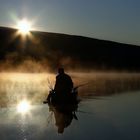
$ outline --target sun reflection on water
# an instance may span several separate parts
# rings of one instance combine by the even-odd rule
[[[31,108],[30,102],[26,100],[24,100],[20,102],[17,106],[17,112],[23,114],[25,114],[29,112]]]

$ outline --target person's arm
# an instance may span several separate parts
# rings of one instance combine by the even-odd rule
[[[69,79],[69,80],[71,88],[73,88],[73,82],[70,76]]]
[[[56,90],[57,82],[57,76],[56,76],[55,87],[54,85],[54,90]]]
[[[72,89],[74,85],[72,80],[71,78],[71,81]]]

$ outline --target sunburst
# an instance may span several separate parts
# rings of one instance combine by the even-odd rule
[[[20,34],[25,35],[29,34],[29,33],[31,30],[31,24],[28,20],[24,19],[19,21],[18,20],[17,27],[18,29]]]

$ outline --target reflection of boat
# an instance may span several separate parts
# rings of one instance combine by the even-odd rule
[[[65,131],[63,130],[70,125],[73,119],[79,120],[78,119],[76,115],[76,112],[78,108],[78,104],[68,104],[65,106],[61,104],[62,105],[54,105],[50,103],[48,103],[49,109],[49,110],[53,112],[55,120],[55,124],[57,128],[58,133],[62,133],[61,134]]]
[[[57,105],[60,104],[58,105],[63,104],[78,104],[80,100],[78,98],[78,93],[77,88],[74,88],[71,93],[57,93],[53,90],[51,90],[49,94],[47,100],[42,103],[47,103],[55,105],[56,103]]]
[[[55,90],[51,90],[46,101],[42,102],[44,103],[48,103],[49,109],[52,113],[53,112],[55,120],[55,125],[56,125],[58,129],[58,133],[63,133],[65,128],[69,126],[71,123],[73,119],[79,120],[78,119],[76,115],[76,112],[78,108],[78,104],[80,101],[78,98],[78,87],[76,87],[74,88],[73,89],[71,93],[57,93],[53,91]]]

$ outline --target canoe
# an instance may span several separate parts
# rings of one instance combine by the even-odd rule
[[[53,90],[50,91],[49,96],[50,96],[49,100],[44,101],[43,103],[54,104],[52,105],[59,104],[63,104],[61,105],[66,104],[70,104],[68,105],[73,104],[77,104],[81,101],[78,99],[78,91],[74,89],[71,93],[57,93]]]

